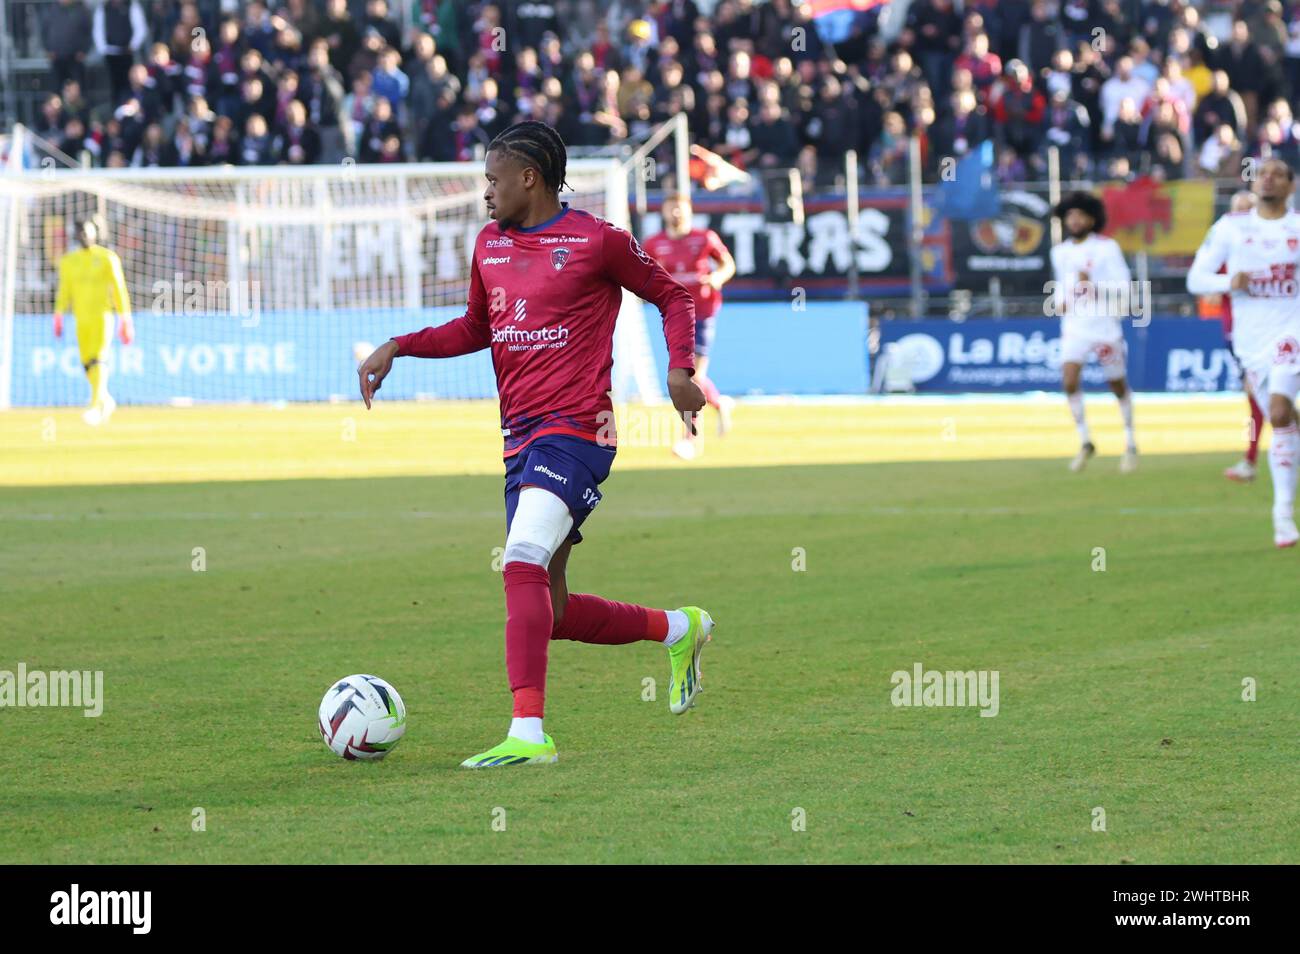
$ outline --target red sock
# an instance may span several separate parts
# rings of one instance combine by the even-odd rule
[[[514,696],[514,717],[543,717],[543,710],[549,637],[553,625],[549,575],[546,568],[530,563],[512,562],[506,565],[503,572],[506,604],[506,662],[509,684]]]
[[[1261,409],[1252,395],[1248,394],[1248,399],[1250,404],[1252,424],[1251,438],[1245,459],[1253,465],[1256,463],[1260,438],[1264,417]]]
[[[552,638],[570,640],[592,644],[617,645],[646,640],[662,642],[667,637],[668,625],[666,611],[606,600],[597,596],[582,594],[569,594],[562,620],[553,627]]]
[[[717,408],[720,406],[720,393],[712,381],[708,378],[697,374],[694,378],[694,382],[700,387],[706,399],[707,405]]]

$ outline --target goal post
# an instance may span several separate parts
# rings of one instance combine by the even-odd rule
[[[374,345],[396,334],[443,323],[465,312],[474,239],[487,221],[480,163],[336,166],[235,168],[8,171],[0,176],[0,407],[79,405],[89,396],[73,335],[53,338],[50,319],[57,292],[57,260],[70,246],[75,222],[95,212],[105,220],[104,243],[121,257],[136,326],[136,343],[126,348],[114,342],[107,359],[114,395],[122,405],[354,400],[357,364]],[[443,361],[413,362],[384,386],[389,399],[470,399],[495,397],[495,379],[488,351]],[[614,390],[617,398],[659,402],[663,394],[648,334],[656,332],[639,300],[626,292],[615,333]],[[568,164],[566,201],[627,229],[629,223],[626,173],[616,159],[573,159]]]

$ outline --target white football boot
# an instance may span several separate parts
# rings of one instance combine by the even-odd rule
[[[717,430],[718,436],[725,436],[731,429],[732,412],[734,408],[735,402],[734,398],[727,395],[722,395],[719,399],[719,405],[717,409],[718,420],[717,425]]]
[[[1273,521],[1275,545],[1279,548],[1287,548],[1295,546],[1300,539],[1300,530],[1298,530],[1292,514],[1284,514],[1274,513]]]
[[[1082,471],[1086,466],[1089,459],[1095,455],[1096,451],[1095,445],[1091,442],[1085,442],[1069,464],[1069,469],[1073,472],[1077,473]]]
[[[1228,480],[1241,483],[1249,483],[1255,480],[1257,471],[1255,466],[1247,460],[1243,459],[1232,466],[1224,470],[1223,475]]]

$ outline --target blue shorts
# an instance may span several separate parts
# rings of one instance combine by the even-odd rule
[[[709,355],[716,333],[716,320],[714,316],[709,318],[697,319],[695,323],[695,343],[694,350],[695,354],[704,357]]]
[[[578,529],[603,498],[598,487],[608,477],[617,449],[576,437],[561,435],[547,435],[537,439],[507,461],[505,484],[507,536],[517,507],[520,490],[525,486],[537,486],[552,492],[565,502],[575,523],[566,541],[578,544],[583,539]]]

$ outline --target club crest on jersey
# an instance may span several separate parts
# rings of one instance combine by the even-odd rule
[[[559,247],[551,250],[551,262],[555,270],[558,271],[564,267],[570,256],[571,250],[564,247]]]
[[[1300,238],[1294,237],[1287,237],[1287,246],[1290,251],[1295,252],[1300,245]]]

